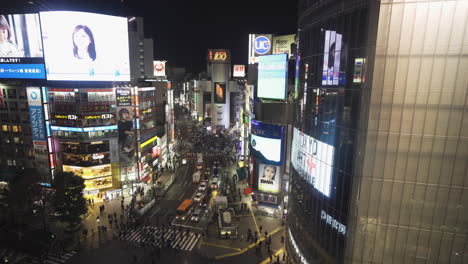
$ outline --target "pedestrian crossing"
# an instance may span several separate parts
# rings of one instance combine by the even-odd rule
[[[49,254],[45,256],[45,257],[41,262],[41,259],[33,259],[32,262],[34,264],[63,264],[65,263],[78,253],[75,251],[70,251],[68,252],[62,252],[58,254],[50,253]]]
[[[132,242],[138,244],[156,247],[171,247],[175,249],[187,251],[192,251],[197,243],[201,239],[201,234],[192,232],[183,231],[176,229],[164,228],[153,226],[140,226],[142,227],[133,228],[120,235],[119,238],[122,240]]]

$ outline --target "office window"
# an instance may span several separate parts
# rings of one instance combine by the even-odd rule
[[[6,132],[9,131],[9,126],[7,125],[2,125],[2,131]]]

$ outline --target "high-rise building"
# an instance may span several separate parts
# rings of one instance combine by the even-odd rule
[[[291,161],[290,187],[287,229],[287,248],[290,263],[468,263],[468,212],[465,207],[468,203],[467,161],[468,153],[467,123],[468,21],[468,1],[374,1],[346,0],[328,1],[299,0],[298,57],[295,100],[296,104]]]

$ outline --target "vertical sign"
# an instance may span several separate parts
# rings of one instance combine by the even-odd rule
[[[29,109],[31,129],[33,141],[34,156],[38,167],[48,167],[48,155],[46,138],[45,127],[44,113],[42,104],[41,93],[40,89],[37,87],[27,87],[27,94]]]
[[[136,161],[135,163],[137,141],[136,138],[136,134],[134,130],[134,110],[132,104],[132,93],[130,88],[116,88],[116,107],[118,122],[118,136],[119,156],[121,171],[121,180],[124,181],[132,180],[136,179]]]

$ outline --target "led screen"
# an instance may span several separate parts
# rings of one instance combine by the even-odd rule
[[[283,127],[275,125],[263,123],[259,122],[255,120],[251,120],[251,136],[250,140],[251,152],[257,159],[265,162],[270,164],[281,165],[282,159],[282,143]]]
[[[340,69],[341,50],[342,42],[342,35],[338,34],[334,31],[327,30],[325,34],[324,55],[323,70],[322,81],[322,85],[339,85]]]
[[[295,128],[293,134],[293,142],[291,152],[291,162],[296,171],[320,192],[330,198],[331,180],[331,173],[334,151],[334,147],[305,134]]]
[[[217,104],[225,104],[226,102],[226,83],[219,83],[215,82],[214,85],[214,90],[215,88],[214,95],[214,102]]]
[[[285,99],[287,90],[288,54],[277,54],[273,55],[259,56],[258,75],[258,86],[257,95],[259,98],[278,99]]]
[[[267,164],[259,164],[258,177],[258,187],[260,191],[272,193],[277,193],[279,192],[280,184],[280,167],[275,165]]]
[[[42,44],[40,31],[39,16],[36,14],[13,14],[11,15],[0,15],[0,78],[36,79],[45,79],[45,71]]]
[[[41,12],[40,14],[47,75],[47,80],[70,80],[93,81],[130,81],[130,76],[128,31],[126,18],[89,13],[64,11],[53,11],[51,12]]]

